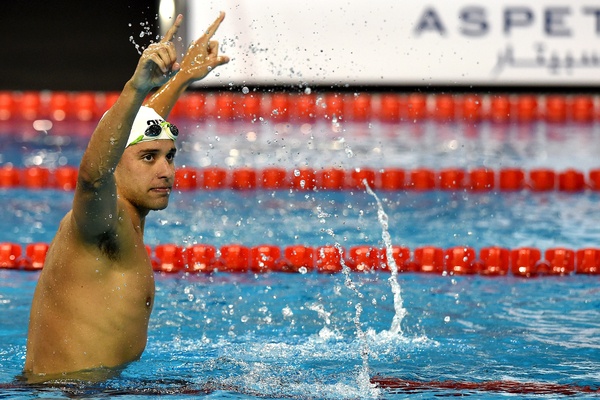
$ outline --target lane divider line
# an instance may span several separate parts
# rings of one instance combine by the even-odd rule
[[[303,245],[290,245],[283,247],[267,244],[255,246],[247,246],[240,244],[230,244],[218,247],[208,244],[198,244],[187,246],[172,244],[161,244],[154,247],[146,246],[154,271],[167,274],[186,273],[255,273],[278,272],[301,273],[338,273],[342,271],[342,261],[354,272],[372,272],[381,271],[390,272],[385,249],[366,245],[358,245],[340,249],[331,245],[314,247]],[[423,246],[412,249],[402,246],[392,246],[394,260],[400,273],[426,273],[440,275],[465,275],[533,277],[581,274],[588,275],[600,275],[600,248],[584,248],[576,250],[562,247],[549,248],[544,251],[534,247],[522,247],[511,249],[498,246],[483,247],[478,251],[471,247],[458,246],[444,249],[436,246]],[[0,244],[0,269],[31,271],[42,270],[49,243],[33,243],[22,245],[15,243],[5,242]]]
[[[600,192],[600,168],[585,172],[574,169],[559,171],[546,168],[536,168],[528,171],[518,168],[505,168],[498,170],[479,168],[468,170],[457,168],[447,168],[439,170],[427,168],[418,168],[409,170],[400,168],[388,168],[376,169],[367,167],[348,170],[333,168],[314,169],[305,167],[293,169],[274,167],[259,169],[246,167],[231,169],[216,167],[198,169],[189,167],[183,167],[176,170],[175,189],[181,191],[230,189],[239,191],[260,189],[265,190],[364,190],[364,179],[374,190],[397,191],[402,190],[425,191],[435,190],[484,192],[489,191],[514,191],[529,190],[535,192],[559,191],[569,193],[579,193],[587,190]],[[77,182],[77,167],[65,166],[54,169],[36,166],[19,168],[3,164],[0,168],[0,189],[22,188],[39,189],[74,190]]]
[[[468,122],[489,121],[499,123],[528,123],[536,121],[543,121],[554,124],[567,122],[588,123],[600,120],[599,100],[598,96],[580,94],[571,95],[565,94],[485,94],[481,93],[463,94],[383,93],[342,93],[326,92],[322,93],[252,92],[246,94],[231,91],[213,92],[197,92],[191,91],[183,94],[171,112],[170,118],[185,118],[195,120],[209,119],[250,121],[265,120],[276,122],[310,122],[320,120],[330,120],[359,122],[378,121],[386,123],[411,122],[428,119],[441,122],[464,121]],[[32,121],[40,119],[48,119],[52,121],[97,121],[115,102],[119,94],[114,92],[16,91],[0,91],[0,121]]]

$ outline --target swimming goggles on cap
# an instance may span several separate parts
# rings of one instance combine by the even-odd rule
[[[172,140],[174,140],[178,137],[179,131],[175,125],[167,121],[163,121],[158,124],[152,124],[148,126],[144,133],[146,137],[154,138],[158,136],[162,133],[163,129],[167,130],[167,134],[169,135]]]
[[[174,125],[166,121],[159,122],[154,122],[148,125],[144,133],[138,136],[134,136],[133,129],[126,147],[142,142],[143,142],[161,139],[169,139],[174,141],[177,139],[179,132],[178,128]]]

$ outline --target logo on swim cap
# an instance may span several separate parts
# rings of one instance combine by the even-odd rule
[[[178,135],[178,129],[172,124],[166,121],[150,107],[142,106],[139,111],[133,123],[126,147],[142,142],[164,139],[169,139],[175,141]]]

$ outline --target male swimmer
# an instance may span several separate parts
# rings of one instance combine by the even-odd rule
[[[211,70],[229,61],[228,57],[218,54],[218,42],[211,40],[226,15],[222,12],[205,34],[193,42],[179,64],[172,40],[183,18],[180,14],[163,39],[147,48],[143,53],[132,76],[125,85],[117,101],[100,120],[82,157],[71,211],[64,217],[50,246],[35,292],[31,310],[23,377],[30,383],[69,379],[102,380],[106,372],[138,359],[146,347],[149,318],[153,304],[155,287],[152,268],[143,240],[145,217],[150,211],[164,209],[167,205],[174,181],[177,128],[165,120],[177,100],[190,84],[205,77]],[[147,96],[156,86],[161,88],[143,105]]]

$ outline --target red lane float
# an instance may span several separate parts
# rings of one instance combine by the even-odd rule
[[[495,175],[494,171],[483,168],[478,169],[474,169],[469,172],[469,184],[468,188],[474,191],[488,191],[494,189],[495,185]]]
[[[319,119],[363,122],[377,120],[385,123],[414,122],[429,118],[440,122],[461,121],[468,122],[486,120],[496,123],[514,122],[527,124],[540,119],[552,124],[560,124],[571,121],[578,123],[593,123],[598,117],[595,97],[587,95],[528,95],[444,94],[356,93],[352,95],[332,92],[303,94],[258,92],[244,93],[228,91],[222,92],[202,93],[190,91],[183,94],[171,112],[171,118],[185,118],[195,120],[209,118],[228,121],[239,120],[252,121],[262,119],[277,121],[313,122]],[[18,120],[31,121],[45,117],[58,122],[67,120],[96,121],[105,111],[115,103],[118,93],[72,92],[24,92],[0,91],[0,121]]]
[[[354,272],[390,271],[387,249],[365,245],[351,246],[348,251],[342,247],[330,245],[315,247],[303,245],[289,245],[284,248],[267,244],[249,247],[238,244],[225,245],[218,249],[214,246],[206,244],[197,244],[185,246],[169,243],[146,248],[154,271],[168,273],[202,273],[223,272],[244,273],[287,272],[306,273],[314,271],[321,273],[340,273],[345,267]],[[479,252],[469,246],[458,246],[445,249],[434,246],[421,246],[412,250],[403,246],[392,246],[390,250],[398,272],[409,272],[456,275],[504,276],[510,274],[517,277],[531,278],[536,276],[581,274],[600,275],[600,248],[587,248],[576,250],[560,247],[546,249],[542,255],[542,250],[531,247],[520,247],[512,250],[496,246],[480,248]],[[41,270],[49,247],[48,243],[32,243],[22,246],[16,243],[0,243],[0,269]]]
[[[500,123],[506,123],[511,119],[512,115],[512,110],[513,108],[509,96],[501,95],[496,96],[492,96],[490,103],[489,119],[493,122]]]
[[[41,270],[43,267],[48,249],[49,249],[49,245],[45,243],[30,243],[25,248],[25,255],[20,261],[20,267],[25,270]]]
[[[35,167],[27,167],[23,170],[22,174],[24,186],[29,189],[43,189],[49,187],[50,178],[51,174],[49,169],[42,167],[33,166]]]
[[[438,171],[426,168],[417,168],[409,171],[393,167],[376,170],[366,167],[357,168],[348,171],[337,168],[326,168],[316,171],[307,167],[289,170],[279,167],[269,167],[262,169],[243,167],[231,170],[219,167],[209,167],[201,169],[190,167],[183,167],[176,170],[174,188],[180,191],[229,189],[246,191],[260,189],[275,190],[288,189],[303,190],[364,190],[364,179],[372,189],[391,191],[406,190],[422,191],[439,190],[450,191],[467,190],[475,192],[530,190],[534,192],[544,192],[556,190],[568,193],[578,193],[587,190],[600,191],[600,169],[590,170],[588,174],[572,169],[558,172],[544,168],[536,168],[527,172],[517,168],[507,168],[496,171],[485,168],[477,168],[470,170],[449,168]],[[18,168],[8,165],[0,166],[0,188],[59,189],[67,191],[76,188],[78,169],[69,165],[53,169],[37,166]]]
[[[411,253],[410,249],[406,247],[400,246],[392,246],[391,251],[392,259],[395,264],[397,272],[410,272],[409,268],[409,264]],[[388,260],[388,249],[386,248],[381,250],[382,260],[381,269],[385,271],[391,271],[391,265]]]
[[[300,245],[293,245],[285,248],[284,253],[284,257],[280,261],[278,270],[282,272],[302,272],[304,273],[313,271],[315,267],[315,251],[312,247]]]
[[[443,249],[437,247],[431,246],[427,246],[425,247],[420,247],[414,250],[414,262],[417,268],[416,270],[421,272],[432,273],[444,273],[444,253]]]
[[[215,167],[213,168],[205,168],[202,172],[202,183],[201,187],[207,190],[213,190],[226,188],[227,182],[227,171],[222,168]]]
[[[533,248],[525,247],[523,248],[513,249],[510,254],[511,260],[511,271],[513,275],[523,277],[531,277],[537,275],[538,271],[538,263],[541,258],[541,253],[539,249]]]
[[[600,249],[590,248],[582,249],[576,252],[576,272],[579,274],[600,274]]]
[[[185,271],[194,273],[199,272],[209,273],[215,270],[217,250],[215,246],[203,244],[196,244],[186,249],[185,254],[186,263],[185,266]]]
[[[185,262],[184,259],[184,252],[183,248],[175,244],[163,244],[155,246],[154,253],[156,258],[153,261],[153,269],[156,271],[171,273],[176,273],[181,271],[184,267]]]
[[[292,188],[299,190],[314,190],[316,187],[316,173],[314,170],[307,168],[300,168],[292,171],[292,180],[291,184]]]
[[[575,271],[575,253],[573,250],[562,248],[553,248],[545,251],[545,260],[540,265],[538,269],[539,273],[550,275],[569,275]]]
[[[233,170],[232,175],[232,183],[231,188],[235,190],[252,190],[256,188],[257,184],[257,171],[251,168],[241,168]]]
[[[592,96],[578,95],[573,97],[569,103],[569,110],[571,119],[576,122],[583,123],[590,123],[595,117],[595,109],[594,100]]]
[[[243,273],[247,272],[249,268],[250,249],[248,247],[240,245],[233,244],[231,245],[226,245],[221,247],[220,252],[220,256],[216,264],[218,270],[226,272]]]
[[[571,169],[559,173],[559,190],[566,192],[579,192],[585,190],[585,180],[584,175],[582,172]]]
[[[14,188],[20,185],[21,181],[20,177],[21,173],[20,169],[8,165],[0,167],[0,188]]]
[[[345,251],[334,246],[321,246],[316,249],[316,268],[318,272],[323,273],[338,273],[343,270],[342,259],[345,255]]]
[[[435,188],[435,174],[433,170],[422,168],[414,170],[410,172],[410,182],[409,187],[414,190],[419,191],[426,191],[431,190]]]
[[[555,171],[547,169],[535,169],[530,171],[529,176],[529,186],[532,191],[550,191],[555,189],[556,185],[556,175]]]
[[[387,168],[380,171],[380,184],[378,188],[384,190],[392,191],[405,189],[406,185],[405,181],[406,173],[403,169],[395,168]],[[600,173],[599,176],[599,187],[600,185]]]
[[[353,170],[352,170],[350,175],[351,179],[351,188],[360,189],[365,189],[365,185],[364,181],[366,181],[368,185],[371,189],[375,189],[375,184],[376,174],[374,170],[366,168],[358,168]]]
[[[545,100],[545,116],[546,121],[553,123],[562,123],[566,121],[567,117],[567,102],[565,96],[551,95],[553,96],[548,96]]]
[[[267,168],[263,170],[261,175],[260,182],[260,187],[264,189],[286,189],[290,186],[289,182],[287,178],[287,173],[286,169],[273,167],[274,168]]]
[[[380,98],[380,102],[379,113],[375,115],[383,122],[390,123],[395,123],[400,121],[401,115],[401,103],[399,98],[400,97],[392,94],[383,94]]]
[[[53,180],[53,184],[54,188],[65,191],[70,191],[75,189],[77,183],[78,171],[77,167],[68,166],[64,166],[58,168],[51,173]]]
[[[2,91],[0,94],[0,121],[6,121],[10,120],[15,117],[16,105],[16,96],[9,92]]]
[[[365,271],[373,271],[381,269],[381,265],[383,260],[382,258],[380,249],[369,246],[355,246],[350,248],[348,255],[347,265],[351,270],[360,272]]]
[[[482,119],[482,113],[483,109],[481,96],[475,95],[468,95],[463,99],[462,110],[462,117],[466,120],[474,121],[478,121]]]
[[[263,273],[269,271],[274,271],[278,270],[278,266],[280,265],[281,251],[278,246],[268,245],[260,245],[251,248],[250,261],[250,271],[257,273]]]
[[[445,263],[446,271],[451,274],[460,275],[474,274],[478,272],[479,264],[475,263],[476,254],[474,249],[469,247],[453,247],[445,251]]]
[[[325,190],[340,190],[345,189],[346,185],[345,186],[346,173],[344,170],[336,168],[331,168],[318,171],[316,176],[317,182],[317,188]]]
[[[499,178],[499,186],[500,190],[505,191],[517,191],[522,190],[525,186],[525,174],[523,170],[515,168],[508,168],[500,171]]]
[[[523,123],[527,123],[532,122],[538,119],[539,115],[538,104],[538,100],[537,96],[531,95],[524,95],[517,98],[516,103],[516,115],[517,121]]]
[[[351,120],[358,122],[364,122],[372,120],[372,96],[363,94],[358,94],[351,97],[350,106],[351,104],[351,110],[350,114]]]
[[[502,276],[508,274],[510,262],[509,255],[509,250],[501,247],[485,247],[480,250],[480,258],[479,273],[486,276]]]
[[[423,120],[429,115],[427,108],[427,96],[423,94],[417,94],[419,93],[409,95],[407,101],[407,108],[406,112],[408,121],[412,121],[414,122],[418,121]]]
[[[291,116],[292,116],[291,120],[298,122],[307,122],[314,121],[317,116],[316,111],[317,107],[316,102],[316,96],[308,94],[303,94],[292,98],[293,104]]]
[[[445,169],[439,172],[439,185],[440,189],[445,190],[459,190],[465,187],[464,183],[465,173],[463,170],[455,169]]]
[[[13,269],[18,268],[22,252],[22,249],[20,245],[13,243],[0,243],[0,268]]]
[[[289,120],[289,116],[291,104],[290,97],[289,95],[282,93],[274,93],[271,97],[270,109],[268,115],[272,120],[284,122]]]
[[[198,185],[198,172],[196,169],[183,167],[176,170],[175,177],[174,187],[176,189],[184,191],[197,189]]]

